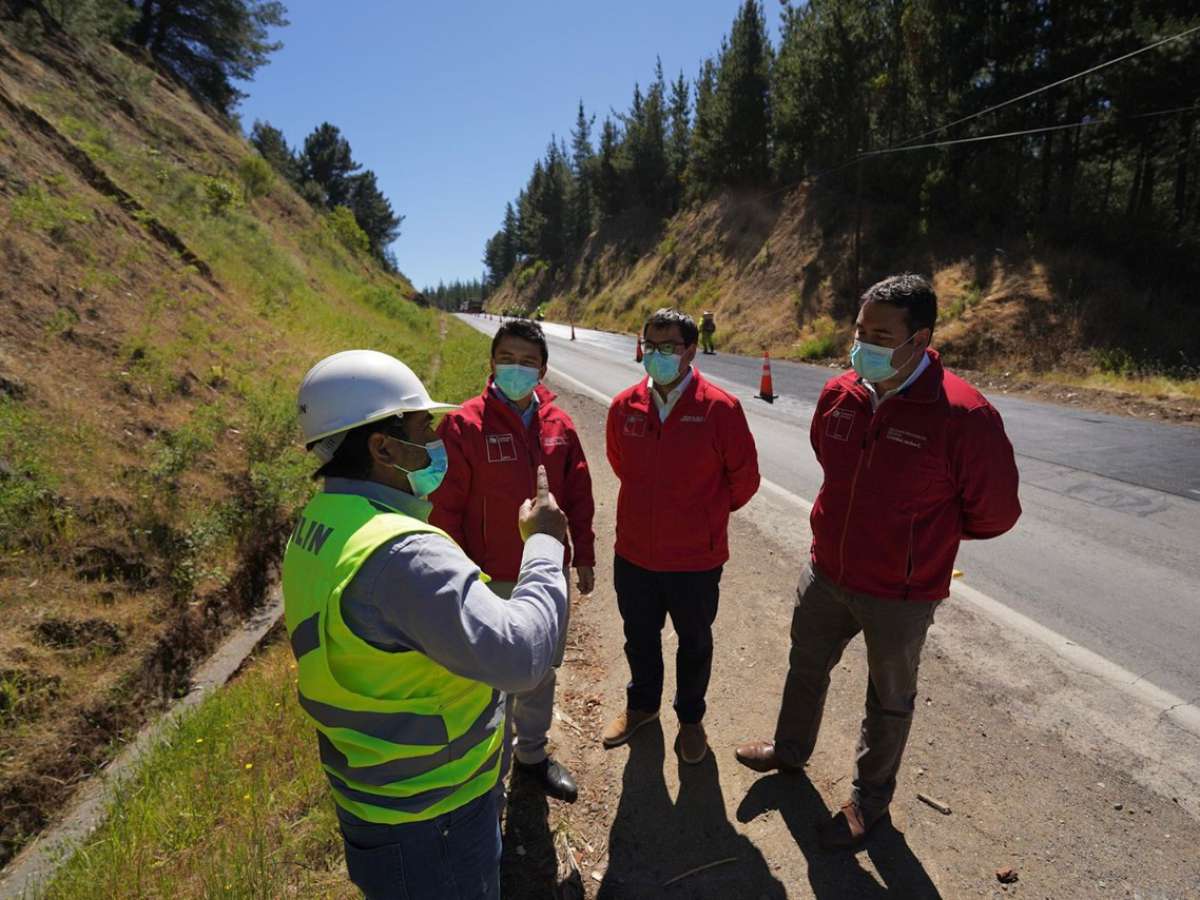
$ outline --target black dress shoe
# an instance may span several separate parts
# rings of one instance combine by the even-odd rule
[[[515,760],[515,768],[524,775],[534,778],[548,796],[570,803],[575,803],[578,793],[577,786],[570,772],[560,763],[548,757],[537,764],[526,764]]]

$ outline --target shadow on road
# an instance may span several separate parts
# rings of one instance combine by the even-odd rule
[[[746,823],[768,811],[778,810],[807,862],[809,880],[813,895],[820,900],[878,900],[882,898],[901,898],[917,900],[935,900],[942,896],[909,846],[903,833],[895,829],[889,818],[877,826],[869,838],[865,850],[883,883],[860,865],[855,854],[826,851],[819,846],[815,824],[832,814],[805,773],[769,775],[758,780],[747,793],[737,810],[737,821]]]
[[[766,860],[749,839],[738,833],[726,816],[717,763],[711,752],[699,765],[682,765],[673,753],[668,760],[661,723],[656,722],[642,727],[631,741],[617,813],[610,832],[608,866],[597,896],[598,900],[624,900],[628,898],[778,898],[787,896],[783,885],[772,876]],[[679,765],[680,783],[678,798],[672,802],[663,773],[663,765]],[[663,883],[694,868],[728,858],[736,861],[688,876],[668,888]]]

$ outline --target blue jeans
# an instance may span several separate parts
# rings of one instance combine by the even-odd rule
[[[350,880],[362,890],[368,900],[499,900],[499,869],[501,857],[501,838],[495,793],[491,791],[459,808],[432,820],[401,825],[352,824],[343,820],[341,826]]]

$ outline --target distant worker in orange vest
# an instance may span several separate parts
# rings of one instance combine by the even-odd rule
[[[702,320],[700,324],[700,331],[703,353],[707,355],[715,355],[714,341],[713,337],[716,329],[713,313],[710,311],[705,311],[702,315]]]

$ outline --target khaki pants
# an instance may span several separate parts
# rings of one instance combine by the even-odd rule
[[[775,735],[775,750],[784,765],[799,766],[807,761],[816,744],[832,669],[837,665],[848,642],[862,631],[866,644],[869,676],[866,695],[866,708],[857,749],[852,798],[859,805],[868,821],[880,815],[890,804],[913,716],[920,654],[939,602],[886,600],[844,591],[809,566],[802,575],[792,622],[789,668]]]
[[[520,763],[537,764],[547,757],[546,747],[553,716],[557,666],[561,664],[565,647],[566,629],[565,622],[554,663],[538,685],[527,691],[507,697],[506,729],[500,777],[501,785],[511,766],[514,732],[516,737],[515,756]],[[491,581],[488,586],[498,596],[509,599],[515,587],[515,582]]]

